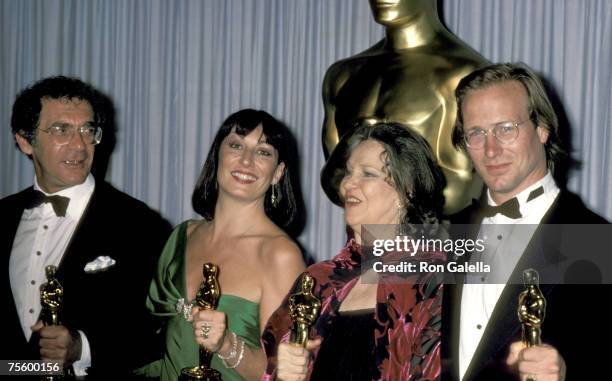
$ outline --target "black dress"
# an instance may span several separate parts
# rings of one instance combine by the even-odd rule
[[[374,309],[363,309],[365,310],[345,311],[339,312],[329,329],[329,333],[322,343],[317,356],[310,379],[311,381],[334,380],[359,381],[372,381],[373,373],[376,368],[374,363],[375,359],[374,354]]]

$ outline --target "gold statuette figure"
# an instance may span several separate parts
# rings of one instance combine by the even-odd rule
[[[294,294],[289,297],[289,314],[293,322],[291,333],[290,342],[301,346],[305,346],[307,341],[310,327],[315,323],[320,311],[321,303],[318,298],[313,295],[314,283],[313,277],[305,273],[301,278],[300,291]]]
[[[47,281],[40,286],[41,316],[41,320],[45,326],[61,325],[59,317],[63,299],[63,288],[56,277],[57,266],[52,265],[48,265],[45,269]],[[63,378],[60,376],[43,376],[40,380],[49,381],[55,381]]]
[[[328,157],[342,136],[358,123],[399,122],[426,138],[447,178],[445,213],[449,214],[459,211],[471,203],[472,198],[478,198],[482,188],[482,182],[476,173],[472,173],[472,165],[466,154],[455,149],[452,144],[451,135],[457,109],[454,91],[460,79],[474,70],[488,64],[484,58],[445,28],[438,17],[437,0],[369,0],[375,21],[385,27],[385,37],[373,46],[362,52],[334,63],[327,70],[323,84],[323,99],[325,116],[322,133],[324,153]]]
[[[523,272],[523,278],[526,289],[519,295],[518,312],[518,317],[522,327],[522,341],[528,347],[536,346],[541,344],[541,326],[545,318],[546,301],[542,293],[539,288],[539,276],[536,270],[532,269],[528,269]]]
[[[47,282],[42,284],[40,287],[41,311],[41,319],[45,326],[54,325],[60,325],[59,314],[61,308],[63,297],[63,288],[57,279],[56,276],[57,267],[53,265],[46,266],[46,272]]]
[[[211,263],[207,263],[203,265],[203,281],[196,295],[195,301],[197,306],[203,309],[216,309],[220,296],[220,289],[218,281],[218,266]],[[192,381],[196,380],[211,381],[221,381],[221,374],[210,367],[213,353],[200,346],[200,365],[196,367],[183,369],[179,378],[180,381]]]

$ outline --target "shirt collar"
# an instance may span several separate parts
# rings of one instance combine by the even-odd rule
[[[35,190],[38,190],[49,196],[56,195],[71,198],[66,211],[66,217],[76,220],[79,220],[88,203],[95,188],[95,180],[91,174],[89,174],[83,183],[64,189],[54,193],[47,193],[39,186],[37,177],[35,175],[33,186]]]
[[[533,200],[528,203],[527,201],[531,192],[542,186],[544,192],[543,195],[556,195],[559,189],[554,180],[550,171],[547,171],[544,177],[534,183],[515,196],[518,201],[521,214],[526,215],[532,207],[540,203],[535,201],[539,199],[543,200],[547,198],[541,196]],[[497,206],[496,202],[492,199],[489,188],[487,191],[487,201],[489,205]]]

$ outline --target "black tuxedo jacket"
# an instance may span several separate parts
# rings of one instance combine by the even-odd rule
[[[157,342],[153,334],[154,327],[145,306],[145,300],[156,261],[170,232],[170,226],[159,214],[151,210],[143,203],[117,190],[107,183],[97,181],[94,192],[66,250],[58,268],[57,276],[64,289],[64,299],[60,317],[62,324],[68,328],[84,331],[91,349],[92,363],[88,379],[107,378],[106,374],[111,375],[128,374],[131,369],[154,359]],[[0,200],[0,212],[3,228],[0,232],[0,256],[1,260],[0,293],[3,305],[3,337],[0,341],[0,359],[39,359],[37,334],[27,343],[17,315],[9,278],[9,259],[14,239],[24,207],[26,190]],[[99,256],[109,256],[116,260],[116,265],[97,273],[85,273],[84,266]]]
[[[610,339],[610,327],[604,320],[607,316],[603,309],[612,287],[605,285],[564,284],[560,281],[555,284],[541,284],[540,288],[547,301],[546,315],[542,327],[542,341],[555,347],[564,358],[567,366],[567,380],[599,379],[608,372],[604,367],[603,352],[599,349],[604,337]],[[519,282],[523,269],[540,268],[546,262],[555,261],[561,251],[559,234],[572,234],[571,228],[559,225],[559,229],[545,229],[540,225],[534,234],[511,276],[516,281],[505,287],[497,303],[463,380],[493,380],[498,381],[518,379],[516,370],[508,367],[505,363],[511,343],[521,339],[521,330],[517,315],[518,294],[525,289]],[[443,305],[442,348],[443,380],[459,380],[459,337],[462,285],[460,281],[455,285],[445,285]],[[576,194],[562,190],[543,218],[541,224],[600,224],[608,222],[587,208]],[[451,218],[453,224],[474,224],[472,232],[476,234],[482,218],[475,203]],[[600,255],[610,255],[602,251]]]

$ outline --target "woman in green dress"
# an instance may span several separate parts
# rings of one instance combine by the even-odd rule
[[[281,228],[289,228],[296,215],[296,201],[292,185],[290,151],[292,139],[288,129],[266,112],[247,109],[233,114],[226,119],[216,136],[192,196],[193,209],[205,218],[201,220],[184,222],[177,227],[169,239],[159,261],[156,275],[151,286],[146,306],[160,319],[164,346],[160,359],[138,370],[137,374],[173,381],[177,380],[182,368],[199,365],[199,345],[214,353],[212,367],[221,373],[224,381],[259,379],[265,370],[266,357],[260,346],[259,337],[268,318],[279,305],[296,278],[305,268],[299,248]],[[218,265],[221,296],[216,310],[202,310],[191,305],[203,279],[202,265],[209,262]]]

